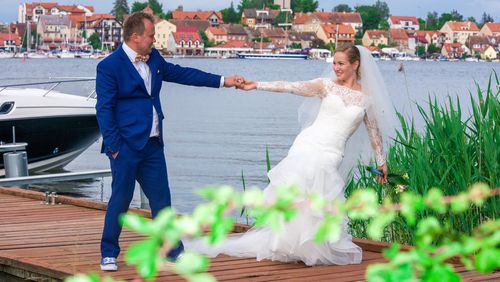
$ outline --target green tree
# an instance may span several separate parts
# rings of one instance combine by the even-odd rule
[[[363,5],[355,7],[355,11],[359,13],[362,19],[363,25],[363,31],[369,30],[372,29],[378,29],[382,18],[378,9],[373,6]]]
[[[439,17],[438,13],[434,11],[435,12],[429,12],[425,21],[425,30],[437,30],[441,28],[441,26],[439,26]]]
[[[94,33],[88,38],[89,44],[94,48],[92,49],[96,50],[101,48],[101,40],[98,33]]]
[[[390,28],[389,22],[386,20],[381,20],[379,23],[379,29],[384,30],[389,30]]]
[[[319,5],[318,1],[314,0],[292,0],[291,3],[291,8],[295,13],[300,12],[306,13],[309,12],[315,12],[317,9]]]
[[[163,9],[163,5],[157,0],[148,0],[148,3],[152,9],[154,14],[160,16],[164,16]]]
[[[490,15],[485,12],[484,11],[481,18],[481,22],[479,23],[481,27],[486,23],[490,22],[494,22],[494,19],[490,16],[492,15]]]
[[[427,53],[430,54],[439,53],[441,52],[441,48],[438,47],[434,44],[429,44],[427,49]]]
[[[214,47],[216,45],[215,42],[209,40],[207,36],[203,30],[199,30],[198,33],[199,33],[204,45],[204,48]]]
[[[471,16],[467,18],[467,22],[468,21],[475,23],[477,26],[478,23],[474,17],[472,16]]]
[[[438,23],[439,28],[441,28],[446,22],[454,20],[453,19],[453,18],[451,14],[449,13],[442,13],[439,18]]]
[[[347,4],[340,4],[336,6],[335,6],[332,11],[335,12],[351,12],[354,10]]]
[[[241,17],[241,15],[245,9],[256,8],[253,5],[252,0],[241,0],[239,5],[238,6],[238,11],[240,15]]]
[[[425,30],[426,23],[424,19],[420,18],[418,18],[419,28],[421,30]]]
[[[421,45],[420,45],[416,47],[416,55],[420,57],[423,57],[426,53],[425,46]]]
[[[386,2],[378,0],[375,2],[374,7],[378,10],[381,17],[384,21],[388,19],[390,14],[390,10]]]
[[[146,2],[136,2],[138,1],[134,2],[133,1],[131,11],[132,13],[139,12],[143,10],[147,7],[148,3]]]
[[[162,4],[157,1],[159,0],[149,0],[146,2],[141,2],[135,1],[132,5],[132,13],[141,11],[145,9],[148,5],[150,6],[152,10],[154,15],[157,15],[163,18],[165,18],[165,14],[163,12],[163,8]]]
[[[319,39],[314,39],[311,43],[311,47],[313,48],[326,49],[325,46],[325,44],[323,40]]]
[[[457,21],[463,21],[464,19],[463,15],[462,15],[456,10],[452,10],[450,14],[451,14],[452,20]]]
[[[130,13],[129,7],[127,1],[128,0],[115,0],[111,14],[115,17],[118,22],[123,23],[124,17],[126,14]]]
[[[239,23],[240,21],[240,16],[234,7],[233,1],[231,1],[230,7],[222,10],[220,11],[222,15],[223,21],[226,23]]]

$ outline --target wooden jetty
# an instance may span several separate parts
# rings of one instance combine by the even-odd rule
[[[59,281],[78,273],[96,272],[103,276],[110,276],[117,279],[140,281],[133,266],[125,265],[122,254],[119,259],[119,271],[102,273],[99,269],[100,252],[99,247],[104,215],[105,204],[82,199],[59,196],[57,205],[43,205],[43,193],[14,188],[0,188],[0,281]],[[363,261],[360,265],[308,267],[301,263],[285,263],[269,261],[256,261],[255,259],[220,256],[212,260],[209,272],[221,281],[363,281],[367,265],[385,261],[380,251],[388,245],[383,243],[365,240],[355,240],[364,250]],[[500,281],[500,271],[487,275],[466,271],[465,267],[457,264],[455,268],[464,281]],[[141,239],[140,235],[124,230],[121,237],[122,250],[126,250],[131,243]],[[156,281],[183,281],[182,277],[167,271],[161,271]],[[149,214],[146,210],[132,209],[136,213]]]

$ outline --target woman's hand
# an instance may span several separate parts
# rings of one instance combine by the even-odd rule
[[[384,165],[378,166],[378,170],[382,171],[384,175],[382,176],[377,176],[376,179],[380,184],[383,184],[387,182],[387,172],[388,174],[387,168],[387,164],[382,164]]]
[[[246,91],[253,90],[257,88],[257,83],[254,81],[249,80],[245,80],[245,81],[241,86],[239,89],[246,90]]]

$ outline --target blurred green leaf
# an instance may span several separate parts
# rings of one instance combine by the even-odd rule
[[[472,200],[477,206],[481,206],[486,198],[490,191],[489,187],[487,184],[483,183],[476,183],[471,186],[471,187],[469,191],[469,194]]]
[[[455,213],[462,213],[464,212],[470,207],[468,199],[466,194],[465,193],[461,193],[454,198],[453,198],[450,204],[451,206],[451,210]]]
[[[438,220],[434,217],[423,218],[419,223],[418,222],[416,235],[417,237],[417,245],[420,247],[431,246],[434,239],[440,233],[442,229],[440,224]]]
[[[256,187],[251,187],[253,188],[248,189],[244,192],[243,197],[242,204],[245,206],[259,206],[263,204],[264,203],[264,199],[262,190]]]
[[[394,259],[399,252],[400,248],[400,245],[397,243],[392,243],[390,247],[383,250],[384,257],[385,257],[390,260]]]
[[[189,251],[185,251],[176,263],[175,262],[174,270],[179,273],[184,274],[194,274],[208,271],[209,262],[208,258],[195,253]]]
[[[121,221],[124,227],[131,229],[141,234],[151,234],[152,230],[152,225],[151,220],[147,219],[140,215],[131,213],[127,213],[120,216]]]
[[[428,207],[442,214],[446,212],[446,205],[443,200],[443,193],[440,189],[436,188],[431,188],[428,192],[426,197],[425,200]]]
[[[394,220],[396,216],[396,212],[380,212],[373,218],[372,219],[369,224],[367,230],[368,237],[374,240],[379,240],[383,237],[385,227],[389,224]]]
[[[349,211],[348,214],[350,218],[355,219],[367,219],[375,215],[378,211],[378,199],[375,191],[371,190],[358,190],[346,201],[345,208]]]
[[[415,225],[416,221],[416,213],[419,211],[423,210],[425,206],[425,204],[422,197],[412,192],[406,192],[401,194],[401,213],[405,218],[408,224],[411,226]]]
[[[427,271],[423,274],[422,281],[429,282],[457,282],[461,281],[461,279],[459,275],[455,273],[453,269],[450,265],[444,264],[435,264]]]
[[[474,264],[476,268],[477,271],[485,273],[490,272],[500,267],[500,251],[497,246],[496,248],[490,248],[481,250],[476,256],[474,260]]]
[[[195,235],[200,233],[201,229],[197,221],[194,219],[190,217],[186,216],[184,216],[175,221],[175,227],[178,228],[181,233],[185,235]]]
[[[226,237],[227,234],[231,231],[233,227],[234,221],[232,218],[221,218],[217,220],[216,220],[211,227],[211,231],[209,235],[209,243],[213,245],[218,244],[223,241]]]
[[[328,241],[335,242],[339,240],[341,235],[343,218],[340,216],[335,216],[326,214],[323,221],[317,230],[315,236],[315,242],[320,243],[318,242]]]
[[[141,241],[130,246],[125,256],[125,259],[128,264],[136,265],[136,269],[141,276],[148,279],[156,276],[157,270],[160,261],[157,255],[160,245],[157,240],[156,241],[154,238]]]

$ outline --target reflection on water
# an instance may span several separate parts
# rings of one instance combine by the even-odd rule
[[[272,166],[285,156],[298,130],[296,110],[303,98],[286,94],[259,92],[247,92],[230,89],[217,89],[201,88],[165,83],[162,90],[162,103],[166,118],[164,125],[167,163],[174,207],[181,212],[189,212],[200,200],[193,193],[197,188],[213,184],[229,184],[241,190],[241,174],[243,170],[247,186],[263,187],[267,184],[265,154],[265,149],[268,145]],[[380,61],[379,65],[396,108],[405,115],[415,117],[417,126],[423,126],[413,102],[425,105],[429,96],[434,96],[444,104],[447,95],[458,95],[463,103],[468,106],[469,90],[475,92],[474,80],[484,87],[492,70],[499,72],[499,63],[451,62],[404,62],[404,72],[398,72],[400,62]],[[321,61],[270,61],[195,59],[176,59],[168,61],[224,75],[239,74],[253,80],[267,81],[278,80],[307,80],[322,76],[330,66]],[[33,77],[83,77],[94,76],[98,61],[81,59],[67,60],[48,59],[23,61],[14,59],[1,60],[10,78],[0,80],[0,84],[33,81]],[[33,185],[33,189],[44,191],[48,189],[64,194],[106,201],[109,197],[111,179],[76,181],[46,185]],[[100,140],[66,167],[68,171],[109,169],[108,159],[100,153]],[[83,85],[63,85],[57,89],[61,91],[85,96],[92,92],[94,83]],[[140,205],[137,188],[133,206]]]

